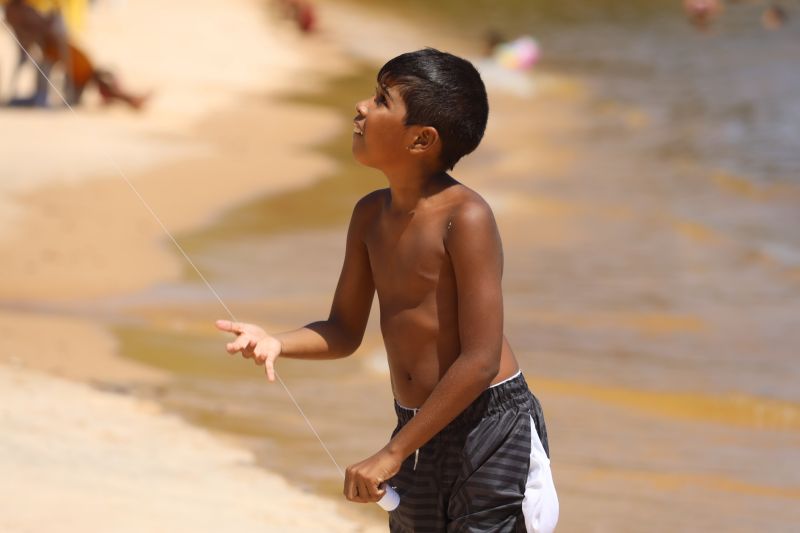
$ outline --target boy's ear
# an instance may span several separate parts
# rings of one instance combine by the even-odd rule
[[[411,151],[423,152],[431,149],[439,143],[439,135],[437,130],[431,126],[427,126],[420,128],[411,144],[408,148]]]

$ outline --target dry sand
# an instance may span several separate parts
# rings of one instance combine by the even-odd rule
[[[0,110],[2,178],[0,182],[0,306],[0,464],[0,531],[52,531],[56,522],[58,531],[359,531],[365,528],[339,515],[332,502],[306,494],[253,464],[250,452],[165,414],[154,404],[91,388],[90,382],[159,382],[167,376],[118,357],[113,338],[89,316],[75,316],[80,301],[128,293],[180,275],[184,267],[153,212],[171,234],[183,231],[248,198],[308,183],[330,168],[331,162],[302,148],[327,136],[337,124],[335,116],[277,103],[264,94],[289,90],[313,58],[332,70],[341,66],[341,59],[326,49],[324,38],[308,44],[288,25],[268,18],[263,2],[257,0],[100,3],[91,14],[81,39],[98,64],[112,67],[133,91],[155,91],[146,111],[137,114],[123,108],[100,109],[95,95],[88,94],[86,105],[74,114],[66,110]],[[11,38],[0,36],[0,65],[4,85],[15,50]]]
[[[62,531],[165,532],[245,531],[358,531],[355,525],[337,514],[334,503],[293,489],[286,481],[255,466],[250,454],[178,419],[160,413],[157,405],[131,398],[96,392],[87,386],[12,367],[0,365],[0,419],[4,428],[0,442],[0,511],[0,530],[5,532]]]
[[[288,26],[269,20],[262,2],[245,0],[221,4],[209,1],[160,3],[153,0],[120,6],[101,3],[91,17],[83,40],[101,65],[117,63],[117,71],[133,90],[154,90],[154,97],[141,115],[122,108],[103,110],[90,102],[75,114],[63,109],[40,111],[4,109],[0,130],[4,138],[0,159],[8,164],[0,181],[0,260],[5,268],[0,293],[5,300],[72,300],[142,289],[154,280],[178,276],[183,261],[167,248],[152,245],[167,238],[154,213],[170,233],[177,233],[228,206],[263,193],[305,185],[331,166],[329,162],[301,148],[328,136],[337,123],[334,116],[267,100],[264,91],[289,91],[314,57],[316,72],[342,63],[321,41],[305,42]],[[12,55],[12,40],[3,38],[0,66],[7,66]],[[135,248],[136,263],[128,260]]]

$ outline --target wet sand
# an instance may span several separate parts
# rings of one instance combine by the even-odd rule
[[[716,386],[703,361],[659,359],[657,349],[677,354],[684,343],[692,351],[700,341],[714,347],[717,313],[702,314],[643,305],[593,303],[591,283],[572,288],[561,272],[572,272],[576,250],[591,249],[586,230],[600,231],[624,222],[647,220],[623,208],[590,202],[578,195],[550,191],[527,195],[512,188],[518,183],[513,176],[496,179],[486,168],[539,172],[541,188],[565,186],[575,177],[567,149],[557,145],[557,161],[545,160],[539,170],[522,158],[523,166],[504,161],[488,136],[485,151],[464,162],[457,174],[488,197],[497,213],[506,248],[507,331],[532,386],[546,405],[563,511],[560,531],[710,530],[755,531],[766,515],[773,530],[786,530],[796,518],[797,480],[784,466],[795,461],[800,412],[796,403],[757,395],[745,388],[729,390],[725,381]],[[313,225],[294,232],[276,232],[271,222],[248,224],[233,213],[219,224],[247,235],[242,246],[222,241],[216,226],[187,237],[199,250],[199,263],[215,271],[216,280],[244,317],[263,317],[268,327],[277,331],[325,315],[340,263],[346,213],[340,213],[338,232]],[[336,457],[345,462],[359,460],[385,441],[393,416],[374,314],[364,348],[350,360],[315,365],[284,360],[280,369]],[[224,364],[187,378],[166,401],[171,407],[202,422],[250,437],[261,462],[287,474],[303,467],[303,483],[335,497],[339,489],[337,476],[322,454],[314,455],[314,442],[298,448],[304,430],[301,421],[274,423],[271,417],[224,398],[211,376],[223,373]],[[577,123],[570,111],[575,97],[569,86],[555,84],[547,99],[528,111],[541,119],[520,138],[568,138],[572,134],[558,128]],[[131,353],[149,353],[151,360],[174,352],[181,331],[166,327],[160,335],[150,329],[129,344]],[[242,377],[236,390],[283,413],[292,408],[280,391],[254,385],[261,377],[255,369],[254,384]],[[184,353],[214,358],[218,339],[197,338]],[[500,100],[493,106],[496,125],[526,103]],[[282,273],[262,280],[251,295],[245,289],[258,272]],[[642,357],[627,354],[616,339],[634,339]],[[672,238],[685,238],[666,216],[662,228]],[[146,295],[158,309],[170,293],[154,291]],[[518,136],[501,139],[504,146],[522,145]],[[320,186],[305,190],[309,201],[316,199]],[[225,266],[215,257],[240,258]],[[266,440],[287,443],[280,452]],[[151,312],[145,304],[138,311],[145,317]],[[719,373],[736,373],[719,364]],[[288,254],[308,259],[298,264]],[[625,298],[624,284],[615,295]],[[152,339],[142,347],[140,338]],[[532,300],[532,289],[541,295]]]
[[[489,132],[480,149],[458,166],[455,175],[485,195],[495,209],[505,242],[507,332],[533,387],[546,404],[563,512],[559,531],[727,531],[790,530],[797,519],[798,478],[784,467],[797,461],[798,409],[791,371],[784,376],[756,370],[758,363],[747,352],[747,320],[763,332],[759,354],[779,365],[790,361],[790,344],[769,344],[769,329],[789,333],[791,302],[736,290],[756,279],[756,288],[780,279],[780,291],[796,292],[789,264],[754,261],[746,247],[700,219],[691,209],[702,202],[728,217],[750,200],[724,184],[715,171],[687,162],[663,170],[635,153],[620,159],[615,134],[648,135],[649,118],[640,110],[597,99],[577,80],[544,71],[537,77],[537,99],[520,99],[494,88]],[[183,236],[243,317],[264,321],[269,329],[281,330],[325,315],[341,258],[348,205],[357,195],[346,159],[347,124],[339,140],[324,144],[319,151],[339,156],[346,169],[304,191],[243,205],[240,209],[256,211],[285,202],[326,206],[311,217],[297,209],[278,220],[267,217],[247,218],[234,210],[209,227]],[[320,366],[284,360],[281,370],[333,453],[343,463],[359,460],[384,443],[392,421],[387,377],[374,316],[363,348],[350,360]],[[339,481],[324,455],[304,446],[300,421],[271,424],[271,417],[222,399],[219,386],[206,372],[188,377],[166,402],[173,408],[209,425],[247,436],[262,463],[283,472],[303,471],[300,482],[336,497]],[[131,341],[129,353],[166,353],[176,347],[178,332],[165,328],[161,334],[128,332],[127,337],[160,339],[155,345]],[[283,411],[291,408],[278,391],[247,385],[243,377],[235,388]],[[180,284],[176,289],[147,292],[138,312],[145,317],[171,294],[191,294],[193,284]],[[360,47],[376,29],[358,16],[359,40],[344,47],[367,59],[378,59]],[[320,99],[349,109],[348,101],[332,102],[329,95],[352,90],[352,80],[343,80],[326,89]],[[694,180],[695,198],[679,203],[675,171],[683,182]],[[795,190],[790,188],[770,208],[789,217]],[[216,339],[194,339],[191,354],[202,345],[207,358],[214,357]],[[758,313],[745,316],[726,304],[733,299],[750,303]],[[356,30],[340,12],[336,27],[345,35]],[[224,234],[242,233],[241,242],[225,242]],[[382,186],[379,175],[362,189]],[[289,443],[281,452],[270,441]],[[344,184],[334,200],[335,182]]]

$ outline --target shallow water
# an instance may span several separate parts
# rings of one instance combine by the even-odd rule
[[[796,149],[800,141],[800,45],[800,0],[777,1],[789,14],[788,23],[778,31],[768,31],[761,27],[760,16],[767,3],[758,1],[731,1],[708,32],[698,31],[687,22],[679,0],[524,1],[512,0],[443,1],[434,3],[417,0],[402,3],[349,0],[351,4],[382,5],[388,13],[399,12],[422,21],[434,20],[480,49],[490,29],[509,39],[525,34],[535,36],[542,48],[542,66],[570,73],[589,83],[594,91],[618,102],[643,108],[662,134],[651,150],[657,154],[687,155],[759,182],[789,181],[797,183],[800,155]]]
[[[543,65],[542,75],[577,70],[578,96],[551,95],[554,102],[498,96],[486,145],[457,168],[493,204],[504,239],[506,330],[533,388],[544,402],[553,441],[553,460],[562,500],[562,531],[790,531],[800,520],[800,473],[790,466],[800,461],[800,367],[797,356],[800,334],[799,190],[794,182],[720,163],[719,154],[685,133],[707,125],[696,101],[686,103],[687,121],[665,112],[665,103],[681,92],[648,100],[635,86],[646,86],[635,67],[623,84],[635,97],[596,87],[609,77],[607,69],[577,56]],[[309,188],[241,205],[201,230],[179,240],[239,319],[263,322],[269,330],[284,330],[325,316],[340,267],[347,219],[355,198],[385,184],[381,176],[356,166],[349,156],[351,104],[373,85],[371,66],[338,80],[305,102],[342,109],[342,133],[319,149],[337,159],[340,170]],[[340,477],[279,385],[267,386],[260,371],[223,353],[225,338],[211,331],[212,319],[225,316],[205,287],[189,276],[183,283],[156,287],[120,305],[142,321],[117,327],[125,355],[174,372],[175,384],[146,392],[192,421],[243,437],[266,465],[300,485],[338,497]],[[280,361],[280,373],[342,466],[361,459],[382,446],[392,426],[391,396],[374,312],[364,346],[354,358],[322,363]],[[524,138],[548,135],[569,154],[562,169],[533,173],[541,154],[524,150]],[[535,118],[548,104],[567,108],[568,125],[544,132],[536,129]],[[730,150],[750,161],[763,157],[756,144]],[[363,509],[367,520],[383,516],[371,505]],[[516,164],[504,163],[512,150]],[[614,63],[622,70],[629,57]]]

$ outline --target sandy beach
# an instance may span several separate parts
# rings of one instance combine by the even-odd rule
[[[0,194],[0,260],[3,264],[0,358],[2,480],[0,484],[0,529],[7,532],[52,531],[54,518],[60,531],[361,531],[365,528],[342,516],[329,500],[310,495],[256,465],[250,452],[229,440],[215,437],[165,413],[153,402],[125,396],[121,384],[167,382],[167,374],[119,357],[114,337],[91,316],[81,316],[82,302],[96,302],[115,295],[123,295],[180,275],[185,267],[165,232],[177,233],[212,217],[221,209],[257,195],[303,186],[331,167],[330,162],[304,148],[330,134],[337,120],[324,112],[276,103],[265,95],[288,90],[313,57],[326,57],[325,66],[333,69],[341,59],[325,51],[324,43],[305,43],[290,24],[268,16],[263,2],[243,0],[234,2],[138,2],[134,4],[99,3],[80,38],[99,64],[112,66],[134,91],[154,91],[147,110],[137,114],[121,108],[101,109],[94,94],[74,113],[58,108],[44,111],[0,110],[1,159],[5,161]],[[0,38],[0,67],[7,68],[16,53],[9,35]],[[23,78],[21,91],[32,84]]]
[[[58,531],[172,532],[181,531],[334,531],[349,532],[361,530],[351,522],[339,516],[332,502],[304,493],[288,484],[285,480],[256,467],[250,453],[164,413],[153,403],[97,391],[88,386],[5,364],[0,367],[0,416],[4,428],[0,445],[0,465],[2,469],[0,529],[7,532]]]
[[[336,2],[319,4],[319,31],[309,39],[258,0],[142,2],[97,2],[79,39],[100,63],[113,69],[130,89],[154,94],[145,112],[102,107],[93,93],[77,111],[0,109],[0,265],[0,531],[51,532],[54,515],[61,531],[384,531],[386,514],[375,507],[349,505],[340,497],[340,477],[282,390],[265,384],[259,370],[227,357],[211,322],[227,312],[171,241],[175,236],[235,315],[279,331],[326,314],[338,271],[351,196],[385,185],[381,178],[343,163],[354,82],[369,95],[371,78],[360,71],[403,51],[429,45],[467,55],[482,69],[491,97],[491,117],[483,145],[457,167],[456,176],[485,196],[495,211],[506,251],[505,298],[507,330],[531,386],[545,405],[562,511],[559,532],[763,531],[788,531],[799,520],[800,482],[789,465],[796,461],[800,415],[791,371],[757,381],[759,368],[787,368],[798,329],[792,312],[800,271],[789,254],[744,245],[696,213],[741,214],[760,232],[759,207],[796,220],[797,186],[752,185],[742,178],[681,159],[677,178],[641,156],[621,151],[612,133],[649,140],[653,117],[633,105],[597,100],[578,78],[546,69],[527,79],[497,71],[480,57],[480,43],[459,39],[454,33]],[[362,459],[384,442],[393,424],[385,358],[374,310],[363,346],[354,357],[326,365],[283,360],[280,370],[338,461],[344,465]],[[5,85],[15,52],[10,38],[0,37],[0,77]],[[303,101],[324,101],[339,91],[348,97],[342,109]],[[694,178],[689,199],[674,192]]]

